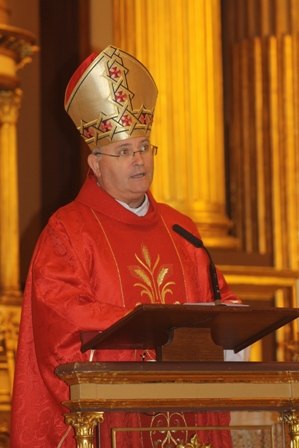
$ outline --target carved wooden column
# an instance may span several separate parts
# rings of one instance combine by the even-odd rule
[[[168,0],[152,0],[146,4],[139,0],[115,0],[115,41],[117,45],[134,54],[149,68],[157,83],[159,93],[152,138],[153,143],[159,146],[153,190],[157,199],[166,202],[192,217],[197,224],[208,245],[222,247],[234,247],[238,243],[229,234],[231,223],[226,214],[225,170],[223,132],[221,36],[220,0],[190,0],[186,3],[179,0],[173,0],[170,8]]]

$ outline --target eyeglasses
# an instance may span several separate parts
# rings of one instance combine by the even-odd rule
[[[141,149],[135,150],[135,151],[127,147],[120,148],[119,152],[118,154],[114,154],[104,153],[99,151],[94,153],[96,155],[103,155],[111,157],[125,159],[129,159],[134,157],[136,153],[140,153],[142,155],[146,155],[150,154],[154,156],[155,155],[157,154],[158,147],[150,144],[149,143],[145,143],[139,148]]]

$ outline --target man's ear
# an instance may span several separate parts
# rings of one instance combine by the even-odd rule
[[[99,167],[98,158],[97,156],[93,154],[89,154],[88,158],[87,159],[88,164],[91,169],[97,178],[98,178],[101,176],[101,172]]]

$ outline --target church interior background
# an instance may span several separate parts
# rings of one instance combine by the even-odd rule
[[[298,307],[299,251],[299,122],[299,1],[292,0],[171,0],[147,0],[65,0],[61,2],[30,0],[25,2],[0,0],[0,447],[7,446],[9,435],[9,415],[22,295],[28,266],[37,237],[52,212],[75,196],[86,173],[85,157],[87,153],[63,109],[64,90],[70,75],[81,61],[92,51],[100,51],[111,43],[132,53],[148,67],[157,82],[159,94],[152,139],[159,147],[153,191],[157,199],[169,203],[194,219],[208,248],[234,291],[247,304]],[[254,344],[251,351],[251,361],[298,361],[298,330],[296,321]],[[259,434],[253,434],[246,447],[272,446],[264,439],[259,446]],[[259,422],[269,427],[275,420],[272,414],[265,413]],[[242,427],[241,417],[237,423]]]

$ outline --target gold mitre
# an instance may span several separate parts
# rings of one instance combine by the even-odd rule
[[[72,119],[84,140],[89,146],[91,150],[110,143],[134,137],[145,136],[149,138],[153,119],[154,110],[158,92],[155,82],[147,68],[134,57],[123,51],[113,46],[109,46],[99,54],[92,54],[80,65],[71,78],[66,89],[65,98],[65,109]]]

